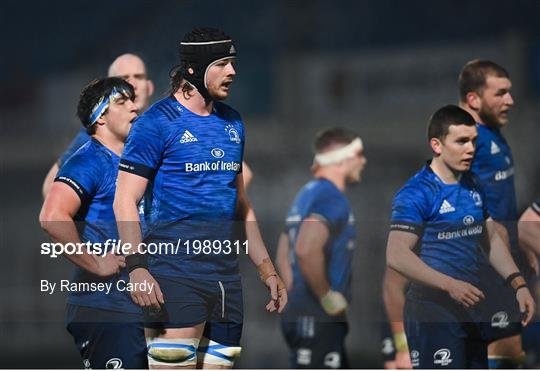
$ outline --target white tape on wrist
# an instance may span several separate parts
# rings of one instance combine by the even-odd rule
[[[320,300],[321,305],[327,314],[333,316],[338,314],[342,312],[347,308],[348,304],[346,299],[341,293],[337,291],[329,290]]]

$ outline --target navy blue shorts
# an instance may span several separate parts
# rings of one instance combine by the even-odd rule
[[[83,360],[84,367],[88,369],[148,369],[146,345],[142,316],[125,313],[113,312],[99,309],[68,304],[66,308],[66,328],[72,336]]]
[[[239,347],[243,325],[243,302],[241,281],[217,281],[155,276],[163,293],[165,303],[160,310],[151,309],[145,310],[145,326],[151,328],[180,328],[191,327],[206,322],[203,336],[220,344]]]
[[[290,357],[289,359],[291,368],[305,368],[309,369],[318,368],[349,368],[348,361],[345,349],[345,338],[348,332],[348,324],[344,322],[318,322],[311,316],[296,317],[296,321],[282,321],[282,330],[285,338],[290,350]]]
[[[458,303],[454,303],[452,299],[435,300],[421,299],[408,294],[404,310],[405,329],[413,368],[418,369],[454,368],[463,369],[473,368],[478,369],[488,368],[487,349],[487,342],[483,339],[481,325],[474,321],[475,317]]]
[[[515,290],[507,285],[502,277],[490,266],[485,264],[481,264],[479,275],[481,280],[478,288],[484,292],[485,299],[477,305],[481,315],[482,327],[485,339],[489,342],[516,335],[521,334],[523,328],[520,322],[523,316],[520,312]]]

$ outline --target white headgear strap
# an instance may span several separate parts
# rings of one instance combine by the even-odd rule
[[[320,154],[316,154],[314,160],[314,164],[317,164],[321,166],[325,166],[338,163],[344,160],[355,157],[359,151],[363,149],[363,144],[361,139],[358,137],[347,145],[343,147]]]

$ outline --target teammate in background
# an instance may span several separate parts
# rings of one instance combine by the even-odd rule
[[[153,94],[154,88],[153,82],[148,79],[145,64],[141,58],[133,54],[128,53],[118,56],[110,66],[108,72],[108,77],[120,77],[132,85],[135,92],[135,104],[139,114],[145,111],[149,104],[149,97]],[[83,127],[61,157],[52,166],[46,176],[42,188],[42,193],[45,198],[57,174],[60,167],[84,144],[90,140],[90,136]]]
[[[290,302],[282,320],[283,333],[289,347],[291,368],[348,368],[345,346],[345,338],[348,332],[346,309],[350,300],[351,268],[356,232],[353,213],[344,192],[349,184],[359,182],[362,171],[367,161],[363,154],[362,140],[347,129],[334,128],[323,131],[317,135],[314,145],[315,157],[312,170],[314,178],[299,191],[287,216],[285,230],[280,237],[277,254],[278,267],[290,292]]]
[[[156,103],[140,117],[130,134],[121,161],[114,207],[121,239],[135,247],[143,242],[137,206],[148,185],[150,234],[144,238],[145,243],[184,242],[171,254],[146,255],[134,250],[126,259],[132,283],[150,282],[156,284],[153,292],[141,290],[132,292],[133,301],[147,309],[146,327],[149,367],[154,368],[192,368],[196,367],[231,368],[240,351],[240,340],[243,321],[242,295],[236,247],[234,247],[233,222],[238,216],[244,223],[249,246],[246,252],[258,268],[263,282],[269,288],[271,299],[266,308],[270,311],[282,311],[287,301],[287,293],[272,264],[259,232],[255,215],[244,190],[241,167],[244,144],[244,128],[239,114],[221,101],[228,97],[230,86],[236,74],[234,66],[236,51],[232,39],[217,29],[206,28],[189,31],[180,44],[180,66],[172,75],[172,94]],[[197,249],[197,242],[218,243],[219,250]]]
[[[520,246],[527,248],[536,253],[537,257],[540,257],[540,197],[521,215],[518,225]],[[530,368],[536,369],[540,368],[540,311],[537,310],[536,317],[536,321],[523,330],[523,347],[527,355],[526,366]],[[540,298],[540,283],[538,265],[538,260],[537,258],[536,275],[534,278],[534,284],[530,287],[535,287],[536,293],[536,298]]]
[[[523,272],[526,280],[530,278],[530,266],[536,262],[535,256],[525,249],[520,249],[518,241],[517,224],[518,216],[514,183],[514,168],[511,150],[500,129],[508,124],[508,114],[514,102],[510,92],[512,86],[508,72],[502,67],[491,61],[475,59],[465,64],[459,77],[460,106],[471,114],[475,120],[478,132],[475,157],[471,170],[478,176],[480,184],[486,196],[485,204],[490,215],[495,221],[499,234],[510,248],[514,260]],[[486,296],[486,300],[480,305],[484,313],[485,325],[485,335],[490,344],[488,350],[491,368],[519,368],[524,359],[521,341],[521,315],[513,298],[515,293],[501,281],[497,273],[484,258],[480,273],[480,288]]]
[[[77,153],[70,158],[58,173],[45,200],[40,216],[41,225],[55,243],[104,243],[108,240],[119,240],[113,209],[113,200],[120,156],[132,122],[136,117],[137,108],[133,101],[135,94],[132,86],[120,78],[107,78],[91,82],[83,91],[79,100],[77,113],[91,140],[84,144]],[[127,272],[120,270],[125,267],[125,258],[112,253],[102,256],[86,252],[82,255],[65,255],[75,266],[75,276],[71,283],[111,284],[111,292],[95,291],[70,292],[67,300],[66,317],[67,326],[83,359],[85,368],[147,368],[147,362],[141,309],[133,303],[127,293],[116,288],[120,278],[127,282]]]
[[[537,198],[536,201],[531,204],[521,216],[519,222],[519,237],[520,245],[525,247],[534,252],[538,256],[540,256],[540,198]],[[536,269],[537,276],[540,272]]]
[[[405,293],[409,283],[407,279],[388,266],[385,271],[383,286],[383,298],[386,311],[386,316],[388,321],[382,324],[382,330],[383,338],[382,351],[386,369],[411,369],[412,367],[403,321],[403,310],[405,302]]]
[[[535,305],[524,279],[514,262],[507,246],[499,234],[485,206],[485,198],[474,174],[469,172],[474,155],[477,130],[474,118],[460,107],[449,105],[437,110],[429,120],[428,137],[433,156],[431,162],[405,184],[393,201],[391,224],[387,248],[387,261],[389,266],[413,281],[407,295],[404,313],[405,327],[413,368],[487,368],[487,342],[483,337],[477,305],[484,297],[484,293],[478,289],[482,241],[489,242],[489,261],[512,289],[523,316],[522,325],[528,325],[535,310]],[[411,250],[420,242],[419,257]]]

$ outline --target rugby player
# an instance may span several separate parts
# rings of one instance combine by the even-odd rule
[[[513,260],[505,241],[501,238],[486,208],[485,197],[476,177],[470,170],[475,151],[478,130],[474,118],[458,106],[447,105],[436,111],[431,118],[428,127],[428,139],[433,155],[433,159],[398,192],[393,202],[391,224],[387,247],[387,264],[413,282],[407,294],[404,312],[405,328],[413,368],[487,368],[487,340],[482,336],[481,317],[477,305],[486,296],[478,289],[480,262],[482,257],[481,246],[484,241],[489,244],[489,262],[512,289],[522,314],[522,325],[528,325],[535,310],[535,305],[524,279]],[[411,250],[420,242],[419,257]]]
[[[519,233],[519,240],[521,248],[527,248],[536,253],[537,257],[540,257],[540,198],[538,198],[525,211],[521,216],[518,223]],[[523,347],[526,352],[526,367],[540,369],[540,312],[537,311],[536,321],[523,330]],[[536,274],[534,278],[534,285],[536,292],[536,298],[540,298],[540,283],[538,265],[538,260],[535,268]]]
[[[146,309],[146,333],[150,368],[195,368],[198,362],[200,367],[231,368],[241,349],[240,340],[243,322],[242,293],[233,231],[235,218],[244,221],[248,244],[247,253],[259,270],[262,281],[269,288],[271,299],[266,308],[270,311],[282,311],[287,301],[287,293],[270,260],[259,231],[254,213],[245,193],[242,176],[242,160],[244,144],[244,128],[239,114],[221,101],[227,98],[236,74],[234,66],[236,48],[231,38],[218,29],[202,28],[187,33],[180,44],[180,64],[171,75],[172,94],[156,103],[140,117],[129,136],[122,156],[114,207],[122,240],[133,245],[132,254],[126,258],[131,283],[149,282],[157,284],[153,293],[143,290],[132,292],[133,301]],[[147,254],[136,249],[143,242],[137,206],[148,186],[145,203],[150,209],[146,215],[149,232],[144,239],[145,244],[169,242],[180,247],[169,253]],[[218,248],[209,252],[196,247],[207,241]]]
[[[405,300],[405,292],[408,286],[409,282],[406,278],[388,266],[385,271],[383,283],[383,299],[386,311],[386,321],[382,323],[382,347],[381,347],[384,363],[384,368],[389,369],[411,369],[412,367],[409,354],[409,350],[403,322],[403,311]]]
[[[78,103],[77,114],[91,139],[74,154],[59,171],[44,202],[40,216],[41,225],[54,242],[67,243],[89,242],[98,244],[110,240],[119,240],[113,209],[114,192],[120,156],[132,122],[137,116],[137,108],[133,101],[135,97],[134,88],[121,78],[106,78],[91,82],[82,92]],[[147,368],[147,362],[141,309],[132,302],[129,295],[118,282],[128,282],[127,272],[121,269],[125,267],[125,258],[112,253],[102,256],[83,250],[83,255],[65,254],[66,258],[75,264],[75,274],[72,283],[88,283],[111,284],[111,291],[94,290],[70,291],[67,301],[66,316],[67,326],[83,359],[85,368]]]
[[[517,221],[518,217],[514,179],[514,168],[511,150],[501,131],[508,123],[508,114],[514,103],[511,91],[512,84],[508,72],[502,67],[492,61],[475,59],[465,64],[459,77],[460,106],[471,114],[477,124],[478,136],[475,157],[471,170],[478,176],[480,184],[485,193],[487,210],[492,218],[498,222],[496,226],[500,235],[509,246],[514,259],[528,282],[531,276],[530,266],[535,265],[536,257],[527,249],[520,249],[518,241]],[[490,342],[488,350],[491,368],[520,368],[524,359],[521,341],[521,316],[513,298],[514,292],[500,280],[498,275],[485,258],[480,271],[480,289],[486,294],[486,299],[481,305],[484,315],[485,336]]]
[[[135,98],[134,102],[139,113],[145,112],[149,104],[149,97],[153,94],[154,88],[153,82],[148,79],[145,64],[141,58],[133,54],[127,53],[119,56],[113,61],[108,70],[108,77],[119,77],[125,80],[133,86],[135,93]],[[45,177],[42,189],[43,198],[45,198],[57,174],[60,167],[84,144],[90,140],[90,135],[88,135],[85,129],[83,127],[63,154],[52,166]]]
[[[282,320],[282,329],[290,351],[290,368],[349,368],[345,348],[345,340],[348,330],[346,311],[351,293],[351,268],[356,232],[354,218],[349,202],[344,194],[349,184],[359,182],[366,162],[361,139],[349,130],[338,128],[331,128],[318,133],[314,143],[315,155],[312,171],[314,179],[309,182],[299,191],[287,216],[285,230],[280,236],[277,255],[277,263],[290,293],[290,301]]]

